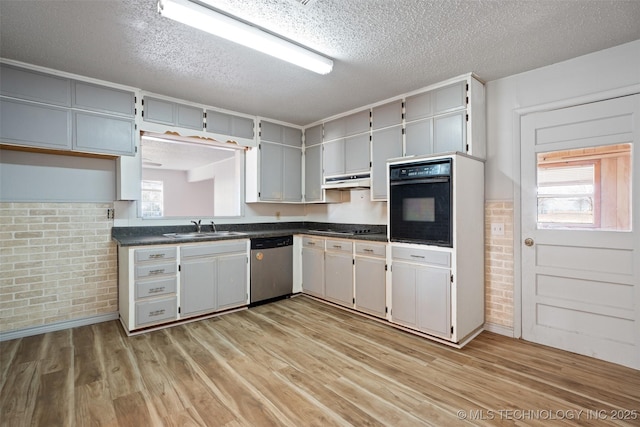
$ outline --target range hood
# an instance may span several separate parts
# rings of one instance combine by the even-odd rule
[[[356,188],[370,188],[370,172],[365,173],[326,177],[322,186],[323,189],[342,189],[346,190]]]

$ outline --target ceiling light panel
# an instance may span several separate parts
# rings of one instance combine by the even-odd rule
[[[270,55],[320,74],[326,74],[332,71],[333,65],[332,60],[274,35],[206,7],[198,5],[186,0],[158,0],[158,11],[163,16],[192,27]]]

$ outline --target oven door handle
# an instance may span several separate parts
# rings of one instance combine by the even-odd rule
[[[422,184],[445,183],[449,183],[451,178],[445,177],[439,178],[432,178],[414,179],[394,181],[390,181],[390,186],[406,185],[415,184]]]

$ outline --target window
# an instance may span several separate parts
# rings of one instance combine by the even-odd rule
[[[537,216],[538,228],[571,228],[627,231],[631,230],[631,144],[619,144],[611,146],[604,146],[544,153],[538,154],[537,177]]]
[[[140,209],[142,218],[153,219],[204,217],[205,218],[241,216],[242,182],[244,155],[244,148],[235,144],[225,143],[204,139],[144,133],[141,140],[142,191]]]
[[[591,162],[586,164],[572,163],[561,166],[539,167],[538,172],[538,221],[544,223],[587,226],[594,227],[599,225],[599,216],[597,210],[600,204],[596,203],[599,184],[599,162]]]
[[[142,180],[142,217],[163,217],[163,182],[161,181]]]

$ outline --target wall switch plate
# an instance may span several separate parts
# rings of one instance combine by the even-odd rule
[[[499,236],[503,236],[504,234],[504,223],[491,223],[491,234],[494,235]]]

